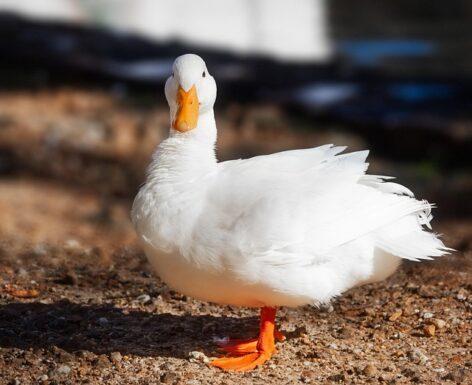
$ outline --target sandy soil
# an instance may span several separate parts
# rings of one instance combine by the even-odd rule
[[[278,344],[278,352],[267,365],[247,374],[225,373],[207,365],[209,359],[219,355],[213,339],[224,337],[251,337],[256,334],[258,323],[256,310],[218,306],[193,300],[170,290],[154,275],[138,245],[128,217],[132,193],[142,178],[144,166],[154,145],[164,134],[167,116],[160,107],[141,110],[98,93],[66,92],[0,95],[0,281],[0,384],[253,384],[339,383],[354,384],[472,384],[472,220],[435,220],[435,230],[444,233],[445,243],[459,251],[439,260],[421,263],[407,263],[387,281],[350,290],[324,309],[306,308],[279,310],[278,321],[288,340]],[[237,106],[230,106],[220,119],[220,153],[224,158],[320,144],[325,142],[348,143],[355,149],[364,147],[361,139],[344,134],[314,134],[303,130],[296,133],[289,130],[290,122],[269,107],[242,113]],[[372,166],[375,172],[396,174],[398,167],[376,161]],[[470,179],[455,178],[458,191],[465,191]],[[418,179],[417,174],[406,171],[401,180]],[[445,183],[436,182],[436,190],[444,190]],[[424,183],[422,191],[430,191],[430,185]],[[456,195],[451,201],[460,202]]]
[[[248,374],[229,374],[207,366],[208,359],[219,355],[212,340],[223,336],[250,337],[257,332],[257,318],[254,310],[218,306],[193,300],[171,291],[154,276],[135,240],[127,215],[129,202],[117,200],[109,204],[105,215],[99,195],[40,181],[5,179],[0,182],[0,375],[0,384],[166,384],[335,383],[451,383],[464,384],[472,380],[472,327],[472,223],[442,223],[440,227],[449,245],[458,249],[457,253],[433,262],[404,264],[400,271],[387,281],[352,290],[334,301],[331,308],[320,310],[309,307],[280,310],[278,319],[288,338],[278,345],[279,352],[268,365]]]

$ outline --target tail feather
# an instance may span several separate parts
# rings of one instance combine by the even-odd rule
[[[374,188],[387,194],[392,194],[397,196],[403,200],[404,206],[410,212],[405,212],[405,216],[397,215],[399,219],[390,224],[379,229],[375,232],[376,236],[376,245],[380,248],[389,253],[402,258],[415,261],[433,259],[450,253],[452,249],[446,247],[437,234],[428,231],[423,228],[425,227],[431,230],[431,221],[433,217],[430,211],[436,206],[424,200],[416,200],[411,190],[400,184],[386,181],[394,178],[384,176],[374,175],[365,175],[360,178],[359,183]],[[400,209],[396,213],[401,214]]]
[[[424,260],[428,260],[448,254],[453,250],[445,246],[437,234],[424,230],[422,225],[429,225],[430,214],[423,213],[417,213],[417,217],[411,215],[382,229],[376,235],[376,245],[380,248],[387,252],[402,258],[414,261]]]

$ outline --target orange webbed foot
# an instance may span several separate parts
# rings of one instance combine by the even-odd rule
[[[210,364],[213,366],[218,367],[225,370],[240,371],[247,371],[251,370],[264,363],[271,357],[272,353],[264,352],[255,352],[244,355],[240,357],[226,357],[214,360]]]
[[[240,340],[232,340],[220,343],[220,348],[234,357],[225,357],[217,359],[211,362],[210,365],[226,370],[237,371],[249,371],[266,362],[276,352],[274,338],[281,340],[285,339],[282,333],[275,330],[275,308],[261,308],[261,315],[260,331],[258,339]]]

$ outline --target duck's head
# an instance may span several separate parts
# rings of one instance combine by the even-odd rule
[[[171,119],[172,128],[176,131],[181,132],[187,132],[196,128],[200,117],[206,113],[212,111],[216,96],[216,84],[214,79],[209,73],[205,63],[198,55],[192,54],[185,54],[177,58],[174,63],[172,75],[167,79],[165,87],[165,94],[170,107]]]

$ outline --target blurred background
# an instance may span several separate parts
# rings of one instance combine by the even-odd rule
[[[167,134],[168,118],[162,89],[174,58],[182,53],[195,52],[203,56],[218,83],[217,117],[220,129],[219,158],[224,159],[329,143],[348,145],[351,150],[371,148],[371,172],[399,176],[401,182],[413,186],[418,195],[438,203],[440,216],[467,217],[472,211],[467,199],[472,193],[470,174],[472,142],[472,5],[467,0],[441,1],[401,1],[379,3],[372,0],[357,1],[355,7],[342,1],[301,0],[293,4],[284,0],[220,1],[84,0],[0,0],[0,83],[2,87],[0,110],[0,171],[3,175],[20,173],[73,185],[82,185],[105,194],[132,197],[143,178],[143,170],[155,145]]]
[[[210,319],[159,318],[164,311],[174,314],[230,314],[171,292],[152,276],[130,225],[129,210],[155,146],[168,135],[169,119],[163,88],[176,55],[192,52],[202,55],[217,82],[218,158],[224,160],[331,143],[348,146],[350,150],[370,149],[370,173],[396,176],[398,181],[412,189],[418,197],[437,203],[433,226],[458,253],[435,264],[410,265],[392,278],[419,301],[413,306],[431,306],[433,296],[439,313],[457,331],[441,339],[427,341],[427,350],[448,369],[456,366],[460,374],[466,360],[458,351],[471,345],[470,329],[463,328],[471,302],[470,285],[472,239],[472,2],[468,0],[359,0],[353,1],[329,0],[167,0],[0,0],[0,341],[0,380],[22,378],[61,378],[75,372],[74,366],[59,371],[61,362],[86,362],[93,378],[94,365],[119,365],[114,350],[133,357],[132,368],[141,365],[139,358],[163,353],[163,363],[158,371],[163,383],[170,364],[168,357],[187,357],[186,347],[195,342],[193,336],[182,345],[174,336],[183,334],[167,328],[170,323],[186,329],[202,326],[201,338],[221,327]],[[378,315],[392,310],[384,307],[401,300],[399,292],[387,294],[397,286],[387,284],[377,296]],[[378,294],[362,288],[361,297],[343,297],[346,306]],[[409,371],[426,383],[443,374],[427,369],[424,373]],[[316,372],[337,375],[327,360]],[[34,350],[29,371],[23,371],[30,347]],[[150,359],[144,372],[147,377],[157,363]],[[46,372],[34,362],[39,356],[45,359]],[[141,309],[141,316],[126,316],[128,309]],[[454,350],[455,361],[449,364],[447,346]],[[468,382],[451,371],[448,375],[459,383]],[[150,324],[158,341],[148,342]],[[343,321],[332,314],[329,324]],[[23,306],[25,301],[36,301],[35,307]],[[355,334],[371,333],[361,328]],[[153,313],[156,322],[147,323]],[[389,369],[383,377],[397,372]]]

